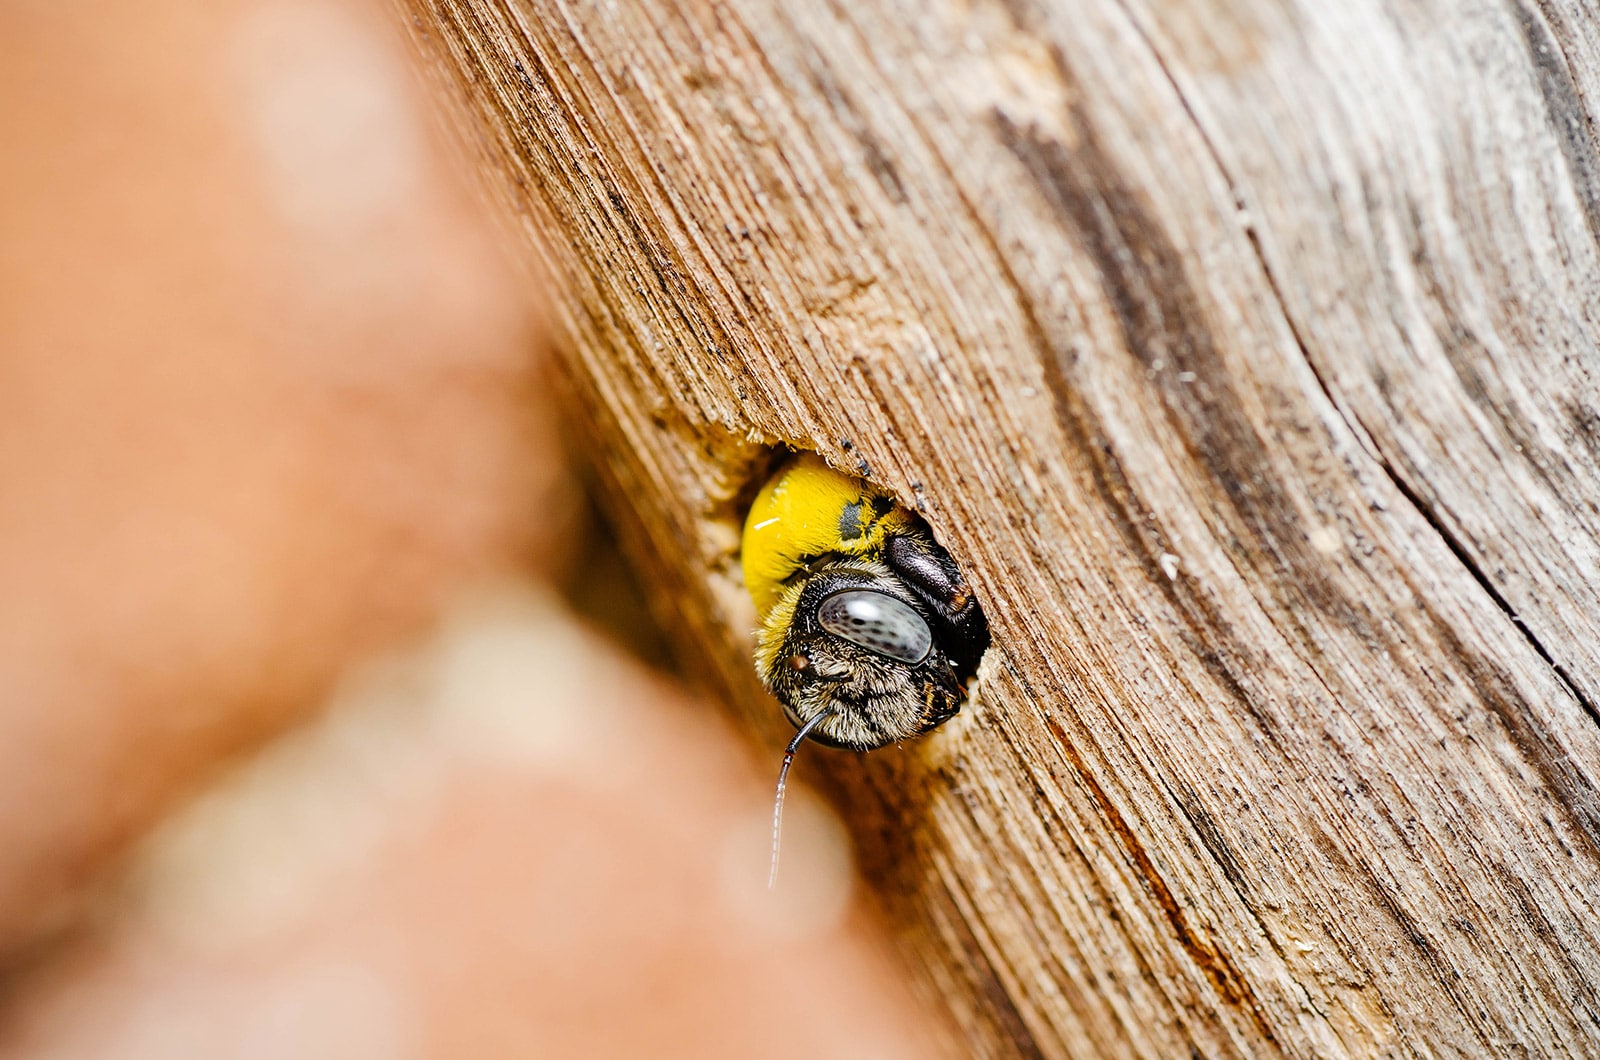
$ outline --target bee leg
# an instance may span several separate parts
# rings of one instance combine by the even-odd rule
[[[947,629],[949,654],[963,676],[970,676],[990,641],[987,622],[959,568],[944,549],[930,539],[909,535],[896,535],[886,542],[884,553],[887,564],[928,607]]]
[[[897,535],[886,542],[885,557],[890,568],[940,616],[953,625],[957,625],[977,609],[975,601],[958,567],[945,551],[935,543],[906,535]]]

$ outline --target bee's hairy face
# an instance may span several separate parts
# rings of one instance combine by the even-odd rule
[[[792,586],[759,633],[758,664],[763,680],[797,726],[823,712],[832,714],[812,731],[812,738],[826,744],[865,751],[925,733],[955,714],[964,692],[948,658],[937,643],[915,597],[897,577],[876,563],[856,563],[826,568]]]

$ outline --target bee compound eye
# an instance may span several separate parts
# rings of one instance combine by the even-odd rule
[[[928,624],[914,608],[897,598],[872,590],[852,590],[835,594],[825,599],[818,608],[818,622],[828,632],[883,656],[912,664],[920,663],[931,652],[933,637]]]

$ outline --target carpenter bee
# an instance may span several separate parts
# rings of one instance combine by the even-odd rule
[[[755,659],[758,674],[798,730],[785,755],[775,816],[775,839],[786,773],[800,744],[808,738],[830,746],[866,751],[931,731],[958,712],[989,638],[987,621],[957,564],[933,538],[926,524],[886,492],[859,478],[833,469],[815,454],[803,454],[781,465],[761,490],[747,515],[742,542],[743,575],[760,618]]]

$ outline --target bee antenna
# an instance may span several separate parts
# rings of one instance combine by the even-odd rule
[[[786,789],[787,777],[798,749],[816,727],[825,720],[838,712],[835,708],[819,712],[804,722],[786,748],[777,785],[773,816],[771,858],[768,885],[770,891],[775,884],[778,870],[781,841],[782,812]]]

